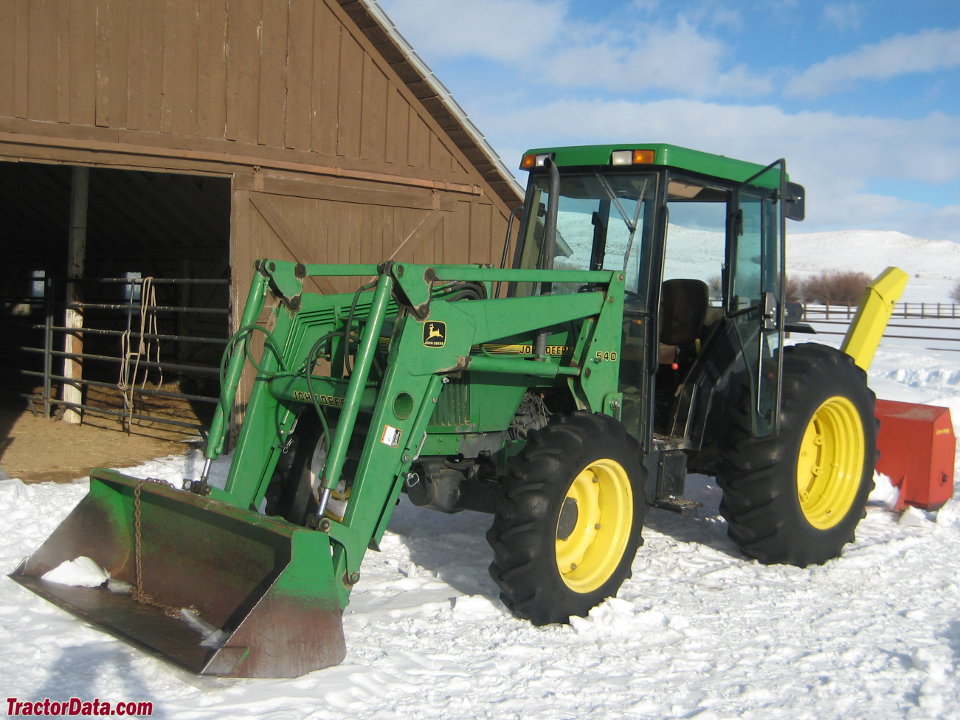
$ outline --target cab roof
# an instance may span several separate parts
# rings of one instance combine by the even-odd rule
[[[642,164],[668,167],[738,182],[745,181],[763,170],[766,166],[669,144],[658,143],[610,144],[529,149],[523,156],[550,154],[557,167],[612,166],[615,151],[650,151],[642,157],[646,158]],[[779,180],[779,169],[772,169]],[[532,169],[523,165],[521,169]]]

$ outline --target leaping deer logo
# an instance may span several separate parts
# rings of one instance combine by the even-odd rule
[[[436,321],[424,324],[423,337],[423,345],[430,347],[443,347],[445,343],[446,326],[444,322]]]

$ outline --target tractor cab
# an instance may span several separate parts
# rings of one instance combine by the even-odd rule
[[[647,451],[650,444],[698,451],[710,435],[708,424],[717,372],[726,371],[733,358],[742,358],[739,369],[751,393],[752,420],[757,437],[774,432],[780,377],[778,349],[783,340],[783,254],[784,218],[803,218],[803,187],[788,182],[782,159],[766,167],[669,145],[649,144],[632,146],[610,145],[531,150],[523,156],[521,168],[530,172],[521,227],[514,255],[514,268],[621,270],[626,278],[619,388],[623,395],[622,421]],[[549,287],[519,282],[510,288],[511,295],[579,293],[593,288],[575,283],[554,283]]]

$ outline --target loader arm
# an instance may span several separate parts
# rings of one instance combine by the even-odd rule
[[[474,266],[435,267],[398,264],[347,267],[270,262],[259,264],[251,295],[267,287],[277,299],[268,324],[272,326],[260,359],[225,488],[220,490],[203,483],[193,488],[219,501],[250,511],[261,507],[279,457],[301,411],[311,404],[324,416],[329,433],[319,506],[323,515],[324,497],[340,483],[347,453],[355,439],[358,417],[363,413],[365,438],[352,482],[349,505],[342,520],[321,516],[316,527],[333,541],[333,563],[340,604],[345,605],[368,546],[380,542],[411,464],[418,456],[440,394],[450,378],[471,370],[497,375],[543,379],[568,378],[580,403],[588,409],[616,414],[619,396],[608,391],[617,383],[618,363],[594,361],[597,349],[618,355],[623,296],[623,273],[493,269]],[[433,298],[433,287],[452,282],[542,282],[546,276],[555,282],[575,281],[597,290],[565,295],[446,302]],[[478,349],[486,343],[511,336],[534,336],[545,328],[570,336],[572,323],[580,329],[561,343],[574,348],[569,357],[491,356]],[[301,288],[305,278],[373,274],[376,278],[371,300],[306,293]],[[315,369],[318,341],[330,335],[329,345],[322,353],[332,372],[343,353],[343,315],[360,318],[362,330],[352,371],[344,376],[321,374]],[[228,364],[224,378],[237,381],[248,351],[237,347]],[[224,386],[218,414],[229,415],[236,388]],[[385,342],[387,346],[383,371],[374,369],[374,359]],[[207,457],[216,456],[223,440],[211,435]],[[252,300],[244,319],[261,312]]]
[[[577,407],[615,415],[620,409],[616,386],[624,292],[623,273],[494,269],[475,266],[432,267],[400,264],[337,266],[262,261],[258,263],[239,329],[229,343],[223,366],[221,396],[209,437],[202,476],[180,488],[103,469],[91,471],[91,490],[47,541],[11,577],[45,598],[105,629],[195,672],[227,676],[294,676],[342,662],[345,647],[340,616],[357,581],[365,550],[381,540],[406,476],[423,447],[435,408],[448,381],[472,369],[512,387],[567,387]],[[302,525],[264,514],[266,494],[279,459],[301,415],[316,412],[323,422],[326,454],[315,521]],[[116,595],[106,589],[59,586],[41,579],[47,571],[80,555],[88,556],[115,578],[134,586],[133,593]],[[222,453],[245,365],[253,365],[253,383],[224,489],[208,483],[210,463]],[[482,300],[496,282],[549,282],[580,282],[585,291],[570,295]],[[345,513],[324,516],[323,496],[343,479],[347,452],[358,453]],[[355,293],[324,295],[303,291],[306,277],[374,277]],[[518,342],[526,349],[545,331],[562,355],[523,350],[508,357],[486,351],[486,342]],[[459,301],[458,283],[471,283],[470,301]]]

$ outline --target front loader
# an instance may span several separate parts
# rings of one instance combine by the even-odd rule
[[[784,312],[784,219],[803,219],[803,188],[788,181],[783,160],[766,167],[667,145],[559,147],[532,151],[522,161],[530,177],[512,268],[471,265],[329,265],[258,261],[242,319],[225,355],[220,402],[209,435],[203,471],[181,489],[99,468],[92,473],[90,492],[51,537],[12,574],[19,583],[91,622],[198,673],[229,676],[293,676],[339,663],[346,653],[340,616],[360,578],[366,549],[376,549],[402,492],[416,505],[451,513],[466,509],[491,513],[492,576],[508,609],[537,624],[564,622],[612,596],[628,576],[649,506],[689,514],[697,505],[682,495],[688,469],[717,475],[730,535],[745,553],[762,561],[807,565],[833,559],[852,538],[872,485],[876,440],[872,393],[849,355],[816,343],[784,347],[785,332],[804,330]],[[126,591],[58,585],[42,578],[49,570],[85,555],[132,588]],[[223,453],[245,366],[252,383],[224,488],[210,484],[210,463]],[[355,277],[355,293],[319,294],[304,290],[308,278]]]

